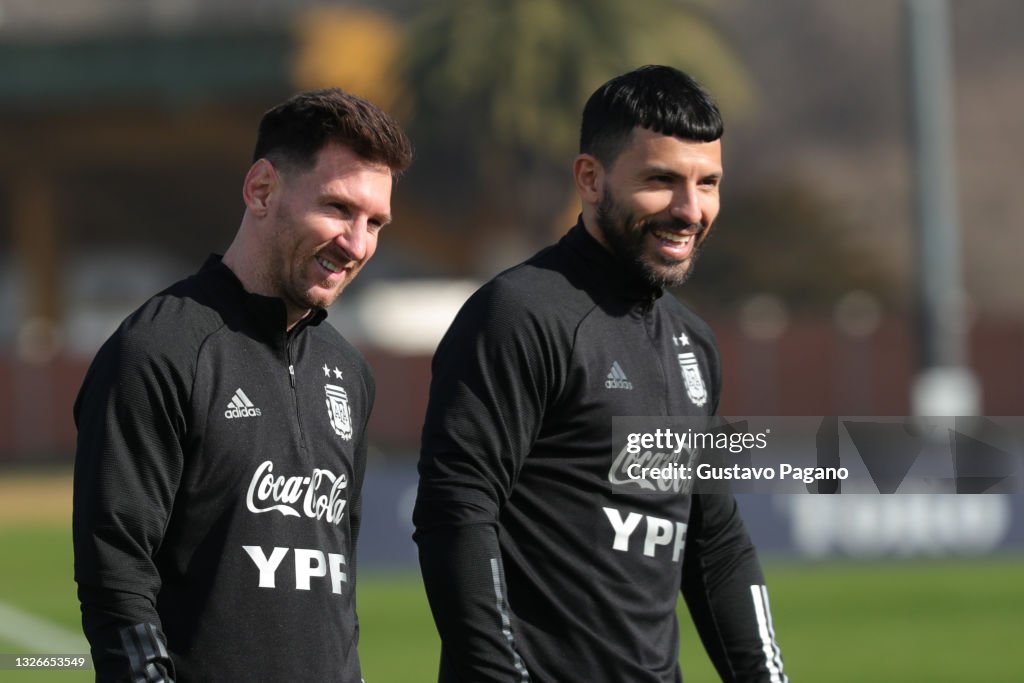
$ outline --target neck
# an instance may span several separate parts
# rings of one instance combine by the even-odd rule
[[[263,291],[265,287],[261,286],[263,278],[259,277],[258,261],[242,237],[242,229],[225,253],[222,259],[223,264],[228,267],[241,283],[244,289],[248,292],[267,296],[271,296],[270,292]]]
[[[592,212],[582,211],[582,219],[583,225],[588,234],[598,242],[608,253],[614,253],[606,240],[603,233],[597,224],[596,216]]]
[[[288,308],[287,331],[291,331],[298,323],[312,313],[311,309],[301,310],[296,310],[289,306]]]
[[[222,262],[238,279],[246,292],[272,298],[282,299],[286,307],[287,317],[286,329],[290,331],[296,324],[311,313],[310,309],[295,306],[282,296],[271,284],[271,279],[266,275],[267,269],[260,251],[247,236],[244,222],[238,233],[222,258]]]

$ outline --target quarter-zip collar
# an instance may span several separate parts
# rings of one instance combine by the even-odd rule
[[[211,254],[199,271],[199,276],[208,276],[214,278],[221,285],[215,289],[225,305],[221,310],[226,319],[242,326],[246,331],[282,351],[286,349],[288,341],[306,327],[312,325],[318,325],[327,317],[327,312],[322,308],[314,308],[289,331],[287,327],[287,309],[283,299],[247,292],[234,272],[223,263],[221,255]]]
[[[634,272],[630,265],[619,256],[611,252],[598,242],[586,229],[580,216],[577,223],[560,241],[561,245],[580,256],[582,263],[579,271],[581,276],[598,291],[612,299],[637,305],[646,310],[665,293],[663,289],[652,285]]]

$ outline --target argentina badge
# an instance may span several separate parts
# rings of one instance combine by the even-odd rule
[[[707,400],[707,392],[695,354],[691,352],[677,354],[683,380],[687,390],[687,394],[692,403],[698,407],[703,406]]]
[[[350,440],[353,432],[352,427],[351,413],[348,401],[347,393],[343,387],[335,385],[326,384],[325,388],[328,413],[331,425],[337,434],[344,440]]]

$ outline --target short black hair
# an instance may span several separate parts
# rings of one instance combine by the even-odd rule
[[[265,112],[260,122],[252,161],[266,158],[276,165],[308,170],[315,166],[320,151],[330,143],[339,143],[348,147],[363,160],[387,166],[395,177],[408,168],[412,159],[412,147],[404,131],[392,117],[368,101],[337,88],[328,88],[299,93]]]
[[[707,91],[689,75],[673,67],[657,65],[647,65],[611,79],[592,94],[584,107],[580,139],[580,152],[592,155],[605,165],[613,164],[635,128],[640,127],[662,134],[695,141],[709,142],[722,138],[724,127],[719,109]]]

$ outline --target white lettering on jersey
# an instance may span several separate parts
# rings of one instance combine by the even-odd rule
[[[609,470],[608,481],[614,485],[625,485],[657,492],[688,493],[692,490],[693,483],[692,479],[677,478],[665,479],[658,479],[630,476],[630,467],[635,464],[641,467],[658,468],[684,466],[690,465],[693,461],[692,455],[685,447],[676,452],[656,452],[649,450],[638,453],[630,453],[626,444],[615,458]]]
[[[294,562],[295,589],[309,591],[312,586],[312,579],[327,577],[330,573],[331,592],[340,595],[342,591],[342,584],[347,582],[347,573],[343,570],[346,565],[345,555],[334,553],[325,554],[320,550],[295,548],[293,552]],[[243,549],[255,563],[259,572],[259,588],[276,588],[276,572],[290,549],[276,546],[268,559],[261,546],[242,546]]]
[[[643,554],[648,557],[655,557],[658,547],[672,545],[672,562],[679,562],[685,543],[687,524],[647,515],[646,520],[646,533],[643,545]],[[620,511],[614,508],[604,507],[603,509],[615,533],[612,549],[628,553],[630,539],[644,516],[636,512],[631,512],[624,520]]]
[[[299,517],[303,515],[311,519],[323,520],[336,525],[341,522],[347,501],[341,497],[347,486],[347,474],[336,475],[325,469],[314,469],[309,477],[296,476],[288,477],[273,475],[274,463],[268,459],[258,467],[252,478],[247,495],[247,509],[256,514],[272,511],[277,511],[286,516]],[[302,499],[301,506],[295,505]],[[265,505],[272,501],[277,504]]]
[[[627,551],[629,538],[638,525],[643,516],[635,512],[630,513],[625,521],[622,520],[620,512],[613,508],[604,507],[603,509],[611,524],[615,533],[615,539],[613,543],[613,549],[621,551]]]
[[[275,547],[269,559],[267,558],[260,546],[243,546],[243,548],[249,555],[257,566],[260,576],[259,587],[264,588],[275,588],[275,578],[276,570],[287,553],[287,548],[279,547]]]

